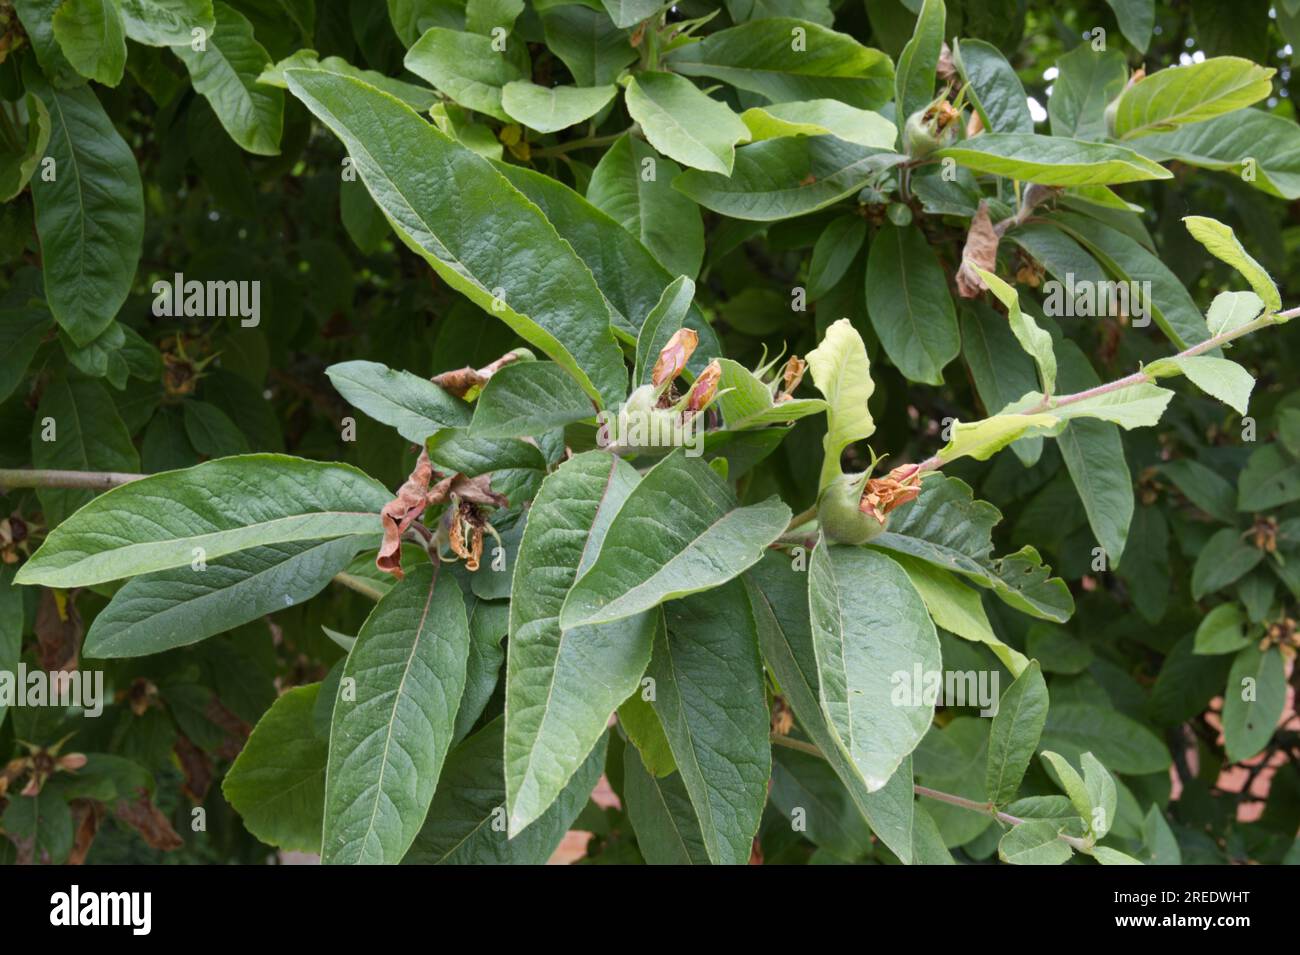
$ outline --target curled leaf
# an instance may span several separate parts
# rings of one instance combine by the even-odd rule
[[[987,286],[977,270],[995,271],[999,236],[993,225],[985,202],[981,201],[977,212],[971,222],[963,252],[961,264],[956,275],[956,284],[959,295],[964,298],[976,298]]]
[[[690,328],[682,327],[677,330],[661,350],[652,371],[652,383],[656,389],[678,377],[685,368],[698,343],[698,334]]]

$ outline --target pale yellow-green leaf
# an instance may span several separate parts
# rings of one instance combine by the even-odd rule
[[[1277,287],[1265,269],[1246,251],[1229,226],[1214,219],[1202,216],[1187,216],[1182,219],[1190,233],[1216,257],[1239,271],[1267,306],[1269,312],[1280,311],[1282,302]]]
[[[848,319],[839,319],[828,328],[821,343],[806,356],[815,385],[827,400],[828,432],[824,439],[825,456],[819,482],[819,491],[841,474],[840,457],[845,447],[874,433],[875,426],[867,404],[874,390],[866,349],[860,335]]]

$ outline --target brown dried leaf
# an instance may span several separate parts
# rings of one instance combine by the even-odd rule
[[[43,668],[51,672],[76,670],[84,628],[72,594],[50,589],[42,589],[35,622],[35,632],[38,640],[40,661]]]
[[[182,792],[195,803],[203,803],[213,778],[213,772],[211,763],[207,756],[185,736],[178,736],[174,747],[174,751],[183,774]]]
[[[692,385],[686,397],[686,403],[683,416],[683,420],[688,420],[700,411],[707,407],[714,398],[721,375],[720,363],[715,359],[709,363]]]
[[[969,229],[962,257],[962,261],[956,276],[956,284],[959,295],[964,298],[975,298],[987,287],[976,271],[975,267],[992,272],[996,267],[996,256],[999,243],[999,238],[989,215],[986,203],[982,201]]]
[[[429,485],[434,472],[426,450],[422,450],[415,467],[392,501],[385,505],[380,514],[384,537],[376,559],[376,565],[380,570],[393,575],[401,580],[404,576],[401,566],[401,536],[430,504]]]
[[[659,353],[652,371],[652,384],[657,389],[666,382],[676,379],[685,368],[698,343],[698,335],[694,330],[683,327],[676,331]]]
[[[100,823],[106,811],[102,803],[87,799],[74,799],[69,804],[73,818],[74,836],[74,843],[66,864],[75,865],[83,864],[97,834]]]
[[[883,524],[891,511],[917,497],[921,490],[920,481],[916,476],[915,465],[905,465],[895,469],[883,478],[869,480],[859,505],[860,510]]]
[[[154,804],[147,790],[139,789],[137,798],[133,801],[121,800],[114,806],[114,815],[118,820],[135,829],[150,847],[166,851],[172,851],[181,847],[184,843],[167,818]]]

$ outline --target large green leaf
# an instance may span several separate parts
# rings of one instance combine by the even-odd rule
[[[1058,76],[1053,82],[1052,95],[1048,98],[1047,107],[1053,135],[1088,140],[1099,140],[1107,135],[1104,113],[1107,106],[1122,90],[1129,76],[1124,53],[1114,48],[1096,52],[1090,43],[1082,43],[1057,59]]]
[[[211,35],[215,28],[215,19],[212,0],[119,0],[127,37],[139,43],[160,47],[172,46],[192,43],[197,29]]]
[[[601,0],[604,7],[617,27],[624,28],[632,27],[661,10],[665,5],[659,0]]]
[[[635,746],[625,750],[623,794],[629,819],[636,834],[641,854],[649,865],[705,865],[710,863],[699,821],[680,774],[675,772],[661,778],[647,771]]]
[[[1271,94],[1274,71],[1238,57],[1224,56],[1160,70],[1127,87],[1119,98],[1114,115],[1114,135],[1122,141],[1206,120],[1251,105]]]
[[[933,155],[937,158],[951,157],[961,165],[980,173],[989,173],[1017,180],[1055,186],[1087,185],[1104,185],[1173,177],[1169,171],[1141,155],[1123,147],[1061,137],[1021,133],[986,133],[938,150]]]
[[[604,154],[592,173],[585,197],[639,240],[672,275],[697,276],[704,256],[704,233],[698,205],[672,187],[672,182],[681,172],[680,167],[637,137],[626,135],[617,140]]]
[[[320,71],[290,70],[285,73],[291,90],[344,141],[366,186],[405,243],[429,262],[443,279],[570,371],[594,398],[615,403],[625,394],[627,375],[609,324],[609,311],[588,270],[534,205],[519,195],[488,162],[445,136],[403,103],[355,79]]]
[[[1300,462],[1274,442],[1259,448],[1252,453],[1238,480],[1237,509],[1254,512],[1282,506],[1300,498]]]
[[[670,340],[682,327],[695,293],[695,282],[683,274],[665,288],[658,302],[646,318],[637,336],[633,381],[634,388],[653,383],[653,373],[659,356]]]
[[[882,789],[925,734],[933,717],[934,701],[925,702],[919,685],[901,703],[895,698],[900,690],[915,683],[915,670],[928,673],[941,671],[939,641],[927,609],[902,568],[884,554],[869,550],[820,543],[815,548],[809,566],[809,605],[822,708],[832,732],[844,747],[870,792]]]
[[[867,306],[872,325],[890,359],[909,380],[936,385],[942,384],[942,369],[959,354],[960,340],[956,315],[943,270],[923,232],[915,224],[900,228],[887,223],[871,243],[866,278]]]
[[[506,798],[503,768],[504,719],[499,716],[460,744],[449,754],[440,778],[438,788],[423,825],[403,860],[405,864],[487,865],[542,865],[548,860],[587,803],[603,771],[608,737],[603,734],[547,810],[522,832],[509,836],[505,823],[504,807]]]
[[[494,374],[476,400],[470,432],[473,437],[498,438],[541,434],[548,430],[591,417],[596,413],[591,401],[574,380],[561,366],[552,362],[525,361],[508,364]]]
[[[1112,708],[1086,703],[1063,702],[1051,705],[1039,748],[1054,750],[1077,762],[1084,752],[1091,752],[1114,772],[1136,775],[1166,771],[1171,761],[1167,748],[1150,729]]]
[[[866,348],[859,334],[848,319],[840,319],[829,326],[821,343],[807,355],[807,362],[815,384],[825,397],[827,410],[827,433],[823,439],[824,455],[818,489],[823,489],[843,473],[840,460],[845,447],[857,441],[864,440],[874,433],[875,425],[867,405],[874,390]]]
[[[316,683],[292,688],[279,697],[258,722],[222,782],[222,794],[241,817],[244,827],[261,841],[288,851],[319,853],[321,846],[329,740],[315,731],[313,716],[322,684]]]
[[[214,559],[252,547],[374,533],[378,528],[379,512],[391,496],[382,485],[348,465],[314,462],[279,454],[255,454],[210,461],[187,469],[154,475],[117,487],[96,498],[47,535],[44,543],[20,571],[17,582],[57,587],[84,586]]]
[[[249,152],[262,155],[278,155],[283,124],[284,99],[282,90],[257,82],[259,77],[272,58],[254,37],[252,24],[240,13],[223,2],[213,4],[217,28],[207,39],[203,49],[195,50],[191,45],[179,45],[172,47],[190,73],[195,90],[208,100],[222,125],[239,146]]]
[[[16,673],[21,659],[21,648],[24,625],[24,609],[23,592],[12,584],[15,568],[9,566],[0,568],[0,672]],[[0,728],[2,728],[10,704],[7,700],[0,704]]]
[[[109,326],[129,293],[141,251],[144,222],[143,193],[136,159],[88,86],[64,90],[54,88],[29,69],[26,86],[42,100],[50,116],[51,128],[46,161],[30,181],[41,248],[46,300],[57,322],[77,345],[88,345]]]
[[[730,176],[689,169],[674,180],[673,186],[704,207],[733,218],[767,221],[789,218],[813,212],[861,190],[879,171],[904,161],[904,155],[851,143],[832,136],[774,138],[746,146],[737,151],[735,167]]]
[[[29,40],[41,70],[54,86],[63,89],[84,85],[85,80],[66,59],[54,35],[52,19],[63,0],[13,0],[12,5]]]
[[[667,604],[663,611],[666,627],[659,627],[648,674],[655,682],[654,708],[662,724],[681,777],[695,810],[709,857],[716,864],[747,864],[765,803],[771,767],[768,708],[753,619],[743,583],[735,580],[723,587]]]
[[[636,688],[650,658],[655,619],[649,614],[601,627],[560,628],[560,611],[576,577],[593,559],[614,516],[638,482],[635,469],[612,454],[594,451],[573,457],[545,480],[533,502],[515,566],[506,681],[505,774],[510,834],[522,832],[550,807],[600,738],[613,712]]]
[[[1025,91],[1014,70],[996,46],[979,39],[967,39],[953,45],[953,58],[954,64],[968,84],[967,90],[973,106],[980,114],[984,127],[992,132],[1033,133],[1033,121],[1028,108]]]
[[[739,508],[730,489],[702,459],[689,457],[678,448],[656,465],[633,490],[610,525],[594,561],[569,592],[560,616],[565,628],[603,623],[639,614],[669,600],[704,591],[729,581],[761,558],[765,548],[781,534],[790,518],[790,509],[776,498]]]
[[[79,471],[112,471],[133,472],[139,469],[138,454],[106,388],[99,381],[63,374],[48,382],[38,406],[32,433],[32,462],[36,467]],[[75,511],[95,497],[90,490],[50,487],[37,489],[47,524],[52,527],[64,521]],[[53,437],[47,441],[46,422],[52,422]]]
[[[336,390],[351,404],[376,420],[391,426],[409,441],[420,444],[442,428],[466,427],[471,421],[471,407],[431,381],[403,370],[394,370],[376,362],[353,360],[328,366],[326,373]]]
[[[201,570],[186,566],[132,578],[94,619],[83,647],[88,656],[103,658],[143,656],[194,643],[281,610],[300,604],[319,593],[361,550],[378,546],[377,535],[308,540],[253,548],[210,561]]]
[[[970,487],[960,480],[937,474],[924,480],[919,498],[892,513],[888,531],[872,540],[873,546],[909,554],[972,579],[981,586],[988,587],[1012,607],[1039,618],[1063,622],[1072,615],[1075,603],[1064,581],[1049,576],[1050,570],[1042,564],[1036,549],[1028,546],[1001,558],[992,557],[992,530],[1003,515],[991,504],[974,499]]]
[[[1257,755],[1273,736],[1286,705],[1287,692],[1286,665],[1279,648],[1274,645],[1263,651],[1253,645],[1241,649],[1234,659],[1225,690],[1222,718],[1227,758],[1232,762],[1239,762]]]
[[[911,759],[906,759],[883,788],[872,793],[831,726],[819,700],[820,683],[809,615],[808,573],[792,568],[790,558],[771,550],[762,561],[746,573],[747,586],[764,660],[803,728],[847,790],[852,801],[881,840],[905,863],[911,862],[915,804],[912,789]]]
[[[83,76],[107,86],[116,86],[122,78],[127,60],[126,33],[121,9],[117,0],[64,0],[54,12],[51,23],[54,36],[68,61]]]
[[[436,27],[427,31],[408,51],[403,64],[408,70],[426,80],[456,103],[504,122],[511,122],[512,118],[504,109],[502,99],[503,89],[508,83],[526,80],[525,73],[509,53],[496,49],[492,37]]]
[[[778,103],[746,109],[740,116],[749,129],[753,141],[782,137],[832,135],[851,143],[886,150],[894,148],[898,135],[895,125],[879,113],[853,107],[835,99],[817,99],[804,101]]]
[[[547,46],[569,69],[576,81],[582,86],[595,86],[614,82],[624,67],[637,60],[637,51],[630,45],[628,32],[614,26],[604,12],[578,3],[566,3],[558,5],[538,5]]]
[[[911,115],[929,105],[934,96],[936,70],[945,38],[946,8],[943,0],[923,0],[919,9],[913,33],[900,54],[895,79],[895,114],[897,124],[901,132]]]
[[[888,57],[881,51],[865,47],[851,37],[816,24],[785,17],[771,17],[753,21],[713,33],[699,43],[686,45],[672,52],[667,59],[676,71],[691,76],[706,76],[761,95],[775,103],[830,97],[858,108],[875,109],[887,102],[892,91],[893,69]]]
[[[629,114],[639,125],[650,144],[665,155],[687,166],[724,175],[731,175],[736,144],[749,141],[748,128],[728,106],[704,93],[688,80],[675,74],[659,72],[640,72],[629,81],[626,90],[626,104]]]
[[[44,102],[32,93],[27,93],[23,102],[27,115],[25,135],[21,133],[14,139],[0,142],[0,202],[9,202],[27,186],[41,159],[45,156],[51,132],[51,119]]]
[[[1200,216],[1184,216],[1183,221],[1190,233],[1216,257],[1233,267],[1243,275],[1270,311],[1279,311],[1283,305],[1276,285],[1266,271],[1243,247],[1231,228],[1223,223],[1208,217]]]
[[[770,795],[772,804],[789,820],[802,822],[801,832],[810,841],[845,861],[854,861],[868,854],[872,848],[872,833],[863,816],[850,798],[846,789],[825,761],[816,756],[779,745],[773,749],[773,774]]]
[[[1228,172],[1272,195],[1292,200],[1300,197],[1300,128],[1292,119],[1257,109],[1247,109],[1139,140],[1133,145],[1145,155],[1157,161],[1178,160],[1195,166]]]
[[[612,85],[597,87],[558,86],[545,88],[526,80],[516,80],[508,83],[502,88],[502,108],[512,119],[542,133],[558,132],[593,116],[606,106],[616,94],[616,88]]]
[[[1038,661],[1034,660],[1003,694],[990,730],[986,784],[988,798],[994,805],[1003,806],[1014,798],[1035,751],[1048,713],[1048,692]]]
[[[429,808],[444,760],[451,749],[455,719],[465,684],[470,637],[461,590],[449,575],[441,575],[434,565],[416,567],[378,602],[364,624],[345,663],[332,717],[326,785],[322,862],[329,864],[397,864],[411,845]]]

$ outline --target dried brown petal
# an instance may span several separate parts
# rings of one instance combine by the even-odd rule
[[[706,407],[712,400],[716,393],[721,374],[720,363],[715,359],[704,369],[692,385],[685,399],[684,420],[688,420]]]
[[[677,330],[661,350],[652,371],[652,384],[656,388],[677,378],[685,368],[698,343],[698,335],[694,330],[684,327]]]
[[[167,817],[155,806],[146,790],[140,789],[134,801],[121,800],[114,806],[114,814],[117,819],[135,829],[150,847],[170,852],[183,846],[180,836],[176,833]]]
[[[74,799],[69,804],[73,820],[74,834],[74,843],[66,864],[75,865],[83,864],[92,845],[105,812],[103,804],[89,799]]]
[[[183,774],[182,791],[191,800],[196,803],[202,803],[205,799],[213,778],[213,771],[211,763],[207,756],[185,736],[178,736],[174,747],[174,751]]]
[[[883,478],[868,480],[864,493],[859,506],[861,511],[875,519],[883,525],[888,514],[898,507],[916,498],[920,492],[920,482],[914,465],[905,465],[895,469]]]
[[[400,580],[404,577],[401,565],[401,537],[414,521],[420,517],[429,504],[429,485],[434,472],[426,450],[422,450],[415,467],[392,501],[385,505],[381,513],[381,520],[384,537],[375,564],[381,571],[392,574]]]
[[[796,355],[792,355],[788,360],[783,371],[783,380],[781,389],[775,399],[777,403],[791,400],[794,391],[802,381],[807,368],[807,363]]]

